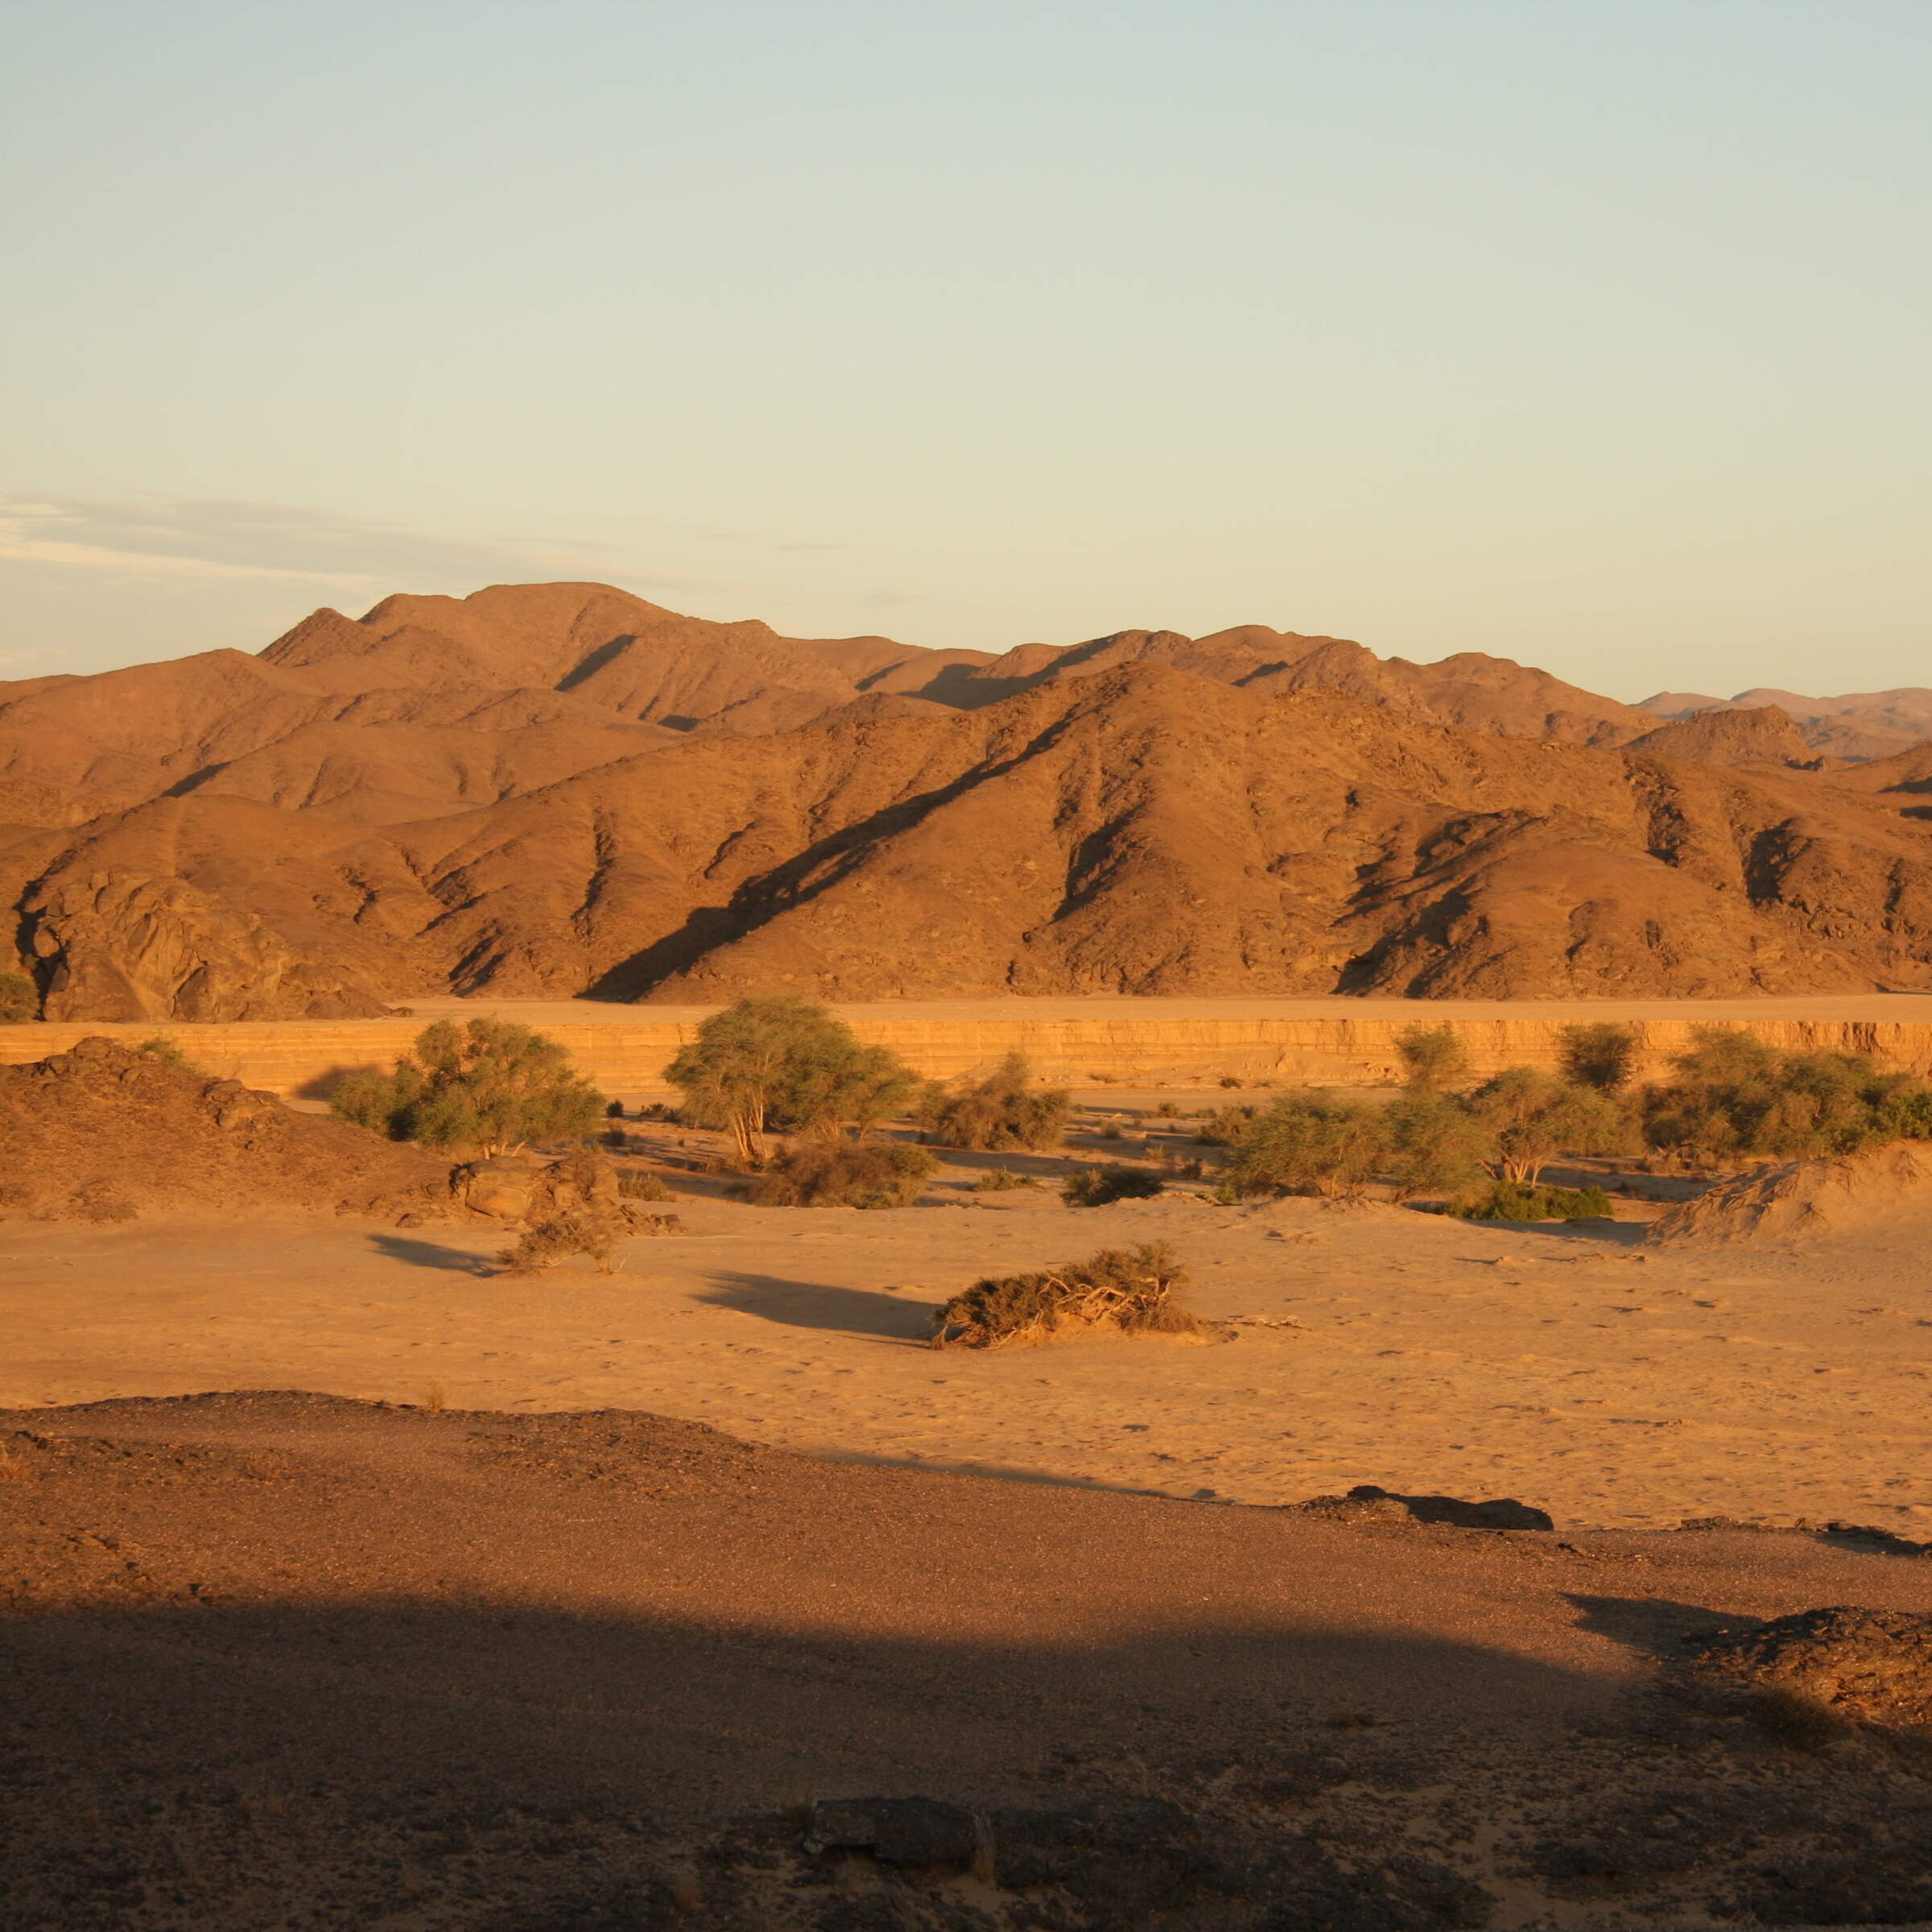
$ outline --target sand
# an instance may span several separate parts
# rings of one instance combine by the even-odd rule
[[[613,1276],[578,1265],[525,1280],[489,1271],[502,1234],[302,1214],[242,1222],[148,1219],[109,1227],[0,1224],[0,1406],[37,1406],[217,1389],[299,1387],[373,1399],[518,1412],[622,1406],[700,1421],[749,1439],[828,1455],[1240,1503],[1282,1504],[1368,1482],[1398,1491],[1520,1498],[1568,1525],[1661,1525],[1715,1514],[1773,1521],[1847,1520],[1932,1539],[1932,1287],[1909,1239],[1748,1253],[1645,1249],[1641,1220],[1523,1229],[1453,1223],[1403,1210],[1296,1201],[1228,1209],[1177,1197],[1075,1211],[1050,1193],[973,1195],[962,1160],[922,1208],[894,1212],[761,1209],[700,1197],[679,1202],[685,1235],[629,1241]],[[1148,1238],[1170,1240],[1194,1269],[1196,1306],[1223,1338],[1193,1349],[1115,1340],[998,1355],[923,1348],[931,1307],[982,1273],[1033,1267]]]

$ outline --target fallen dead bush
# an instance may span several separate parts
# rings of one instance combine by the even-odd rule
[[[1153,1242],[1129,1250],[1107,1249],[1059,1268],[1001,1278],[985,1278],[943,1305],[935,1315],[932,1347],[1012,1348],[1068,1340],[1097,1332],[1195,1340],[1206,1339],[1203,1325],[1184,1300],[1189,1278],[1170,1246]]]
[[[539,1221],[526,1229],[514,1245],[502,1250],[495,1257],[499,1271],[510,1275],[527,1275],[542,1272],[580,1254],[589,1257],[604,1274],[614,1271],[617,1244],[630,1236],[679,1232],[678,1216],[651,1214],[632,1207],[618,1214],[581,1212],[559,1213]]]

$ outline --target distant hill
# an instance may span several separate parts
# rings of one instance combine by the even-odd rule
[[[927,653],[879,637],[817,641],[680,616],[603,586],[502,586],[464,599],[393,597],[359,620],[320,611],[268,648],[0,687],[0,887],[52,1018],[207,1018],[350,1015],[430,991],[691,1000],[786,985],[840,999],[1034,993],[1368,993],[1505,997],[1711,995],[1932,985],[1932,745],[1857,766],[1815,748],[1810,720],[1773,707],[1690,703],[1682,720],[1596,697],[1537,670],[1473,653],[1419,666],[1342,640],[1245,626],[1201,638],[1135,630],[1067,647]]]
[[[1662,692],[1645,700],[1638,708],[1667,719],[1681,720],[1705,712],[1777,708],[1795,723],[1808,747],[1826,754],[1859,760],[1885,758],[1932,738],[1932,688],[1907,687],[1819,699],[1770,687],[1757,687],[1726,700],[1694,693]]]

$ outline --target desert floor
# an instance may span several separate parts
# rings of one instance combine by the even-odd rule
[[[609,1276],[579,1263],[526,1279],[493,1271],[502,1233],[477,1224],[407,1228],[329,1217],[0,1226],[0,1406],[30,1406],[212,1389],[297,1388],[394,1402],[514,1412],[622,1407],[703,1422],[748,1439],[835,1456],[1244,1503],[1282,1504],[1371,1482],[1396,1491],[1521,1498],[1568,1525],[1668,1526],[1692,1517],[1869,1523],[1921,1541],[1932,1534],[1932,1280],[1917,1249],[1868,1245],[1768,1253],[1645,1247],[1645,1203],[1619,1202],[1624,1220],[1521,1228],[1465,1224],[1388,1206],[1306,1200],[1222,1208],[1192,1193],[1086,1210],[1060,1203],[1048,1160],[1040,1191],[972,1192],[986,1157],[958,1157],[919,1208],[892,1211],[758,1209],[718,1198],[715,1180],[674,1174],[683,1234],[630,1241]],[[1189,1265],[1216,1338],[1205,1347],[1107,1340],[1007,1353],[926,1348],[933,1307],[983,1274],[1013,1272],[1154,1239],[1170,1242]]]
[[[954,1155],[919,1207],[891,1211],[757,1209],[725,1198],[708,1137],[629,1122],[631,1163],[668,1177],[683,1231],[628,1241],[616,1272],[497,1273],[507,1232],[473,1220],[407,1226],[332,1216],[0,1225],[0,1922],[10,1932],[1410,1932],[1919,1923],[1931,1912],[1932,1748],[1703,1686],[1687,1661],[1711,1633],[1826,1604],[1932,1612],[1932,1286],[1918,1249],[1874,1243],[1762,1252],[1645,1245],[1648,1221],[1695,1183],[1631,1174],[1615,1220],[1533,1228],[1468,1224],[1380,1203],[1214,1204],[1185,1179],[1158,1199],[1075,1210],[1054,1191],[1067,1159]],[[1098,1340],[993,1354],[926,1348],[933,1307],[975,1278],[1160,1239],[1191,1265],[1205,1343]],[[969,1856],[922,1867],[815,1847],[811,1805],[873,1796],[931,1799],[970,1823]],[[1406,1495],[1517,1499],[1550,1512],[1554,1530],[1477,1530],[1276,1507],[1369,1483]],[[1196,1147],[1151,1094],[1113,1091],[1082,1114],[1071,1158],[1179,1162]],[[1040,1190],[972,1191],[990,1164],[1039,1174]]]

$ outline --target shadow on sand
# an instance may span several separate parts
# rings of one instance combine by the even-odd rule
[[[430,1241],[379,1233],[369,1236],[370,1245],[384,1257],[411,1266],[486,1276],[497,1272],[489,1258]]]
[[[712,1306],[729,1309],[785,1327],[854,1334],[891,1342],[924,1344],[930,1332],[934,1304],[912,1296],[800,1282],[758,1274],[732,1272],[713,1274],[712,1286],[696,1298]]]

